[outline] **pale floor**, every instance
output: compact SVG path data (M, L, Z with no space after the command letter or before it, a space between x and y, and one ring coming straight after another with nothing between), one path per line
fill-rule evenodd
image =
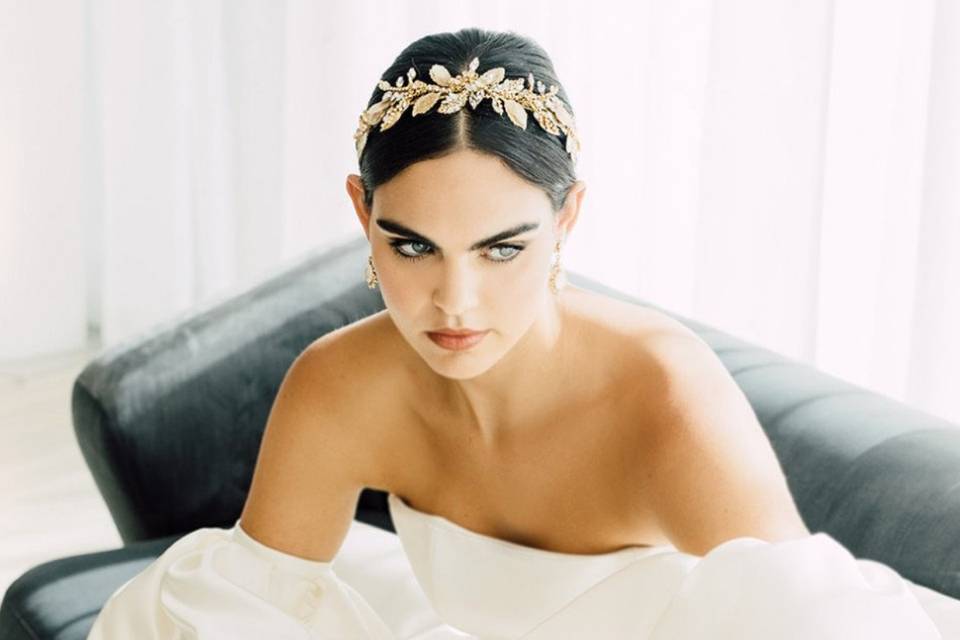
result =
M72 424L70 398L73 383L80 371L97 353L91 349L19 362L0 362L0 593L5 593L10 584L27 570L48 560L121 546L121 540L78 447Z

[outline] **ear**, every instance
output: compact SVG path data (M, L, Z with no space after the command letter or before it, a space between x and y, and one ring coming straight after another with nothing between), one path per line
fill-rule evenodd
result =
M557 237L565 239L571 232L577 221L580 211L586 187L586 182L579 180L573 184L568 192L563 206L556 216L555 230Z
M347 192L353 204L357 216L362 226L367 239L369 240L369 225L371 212L367 208L364 202L364 188L360 176L356 174L348 174L346 182L346 186Z

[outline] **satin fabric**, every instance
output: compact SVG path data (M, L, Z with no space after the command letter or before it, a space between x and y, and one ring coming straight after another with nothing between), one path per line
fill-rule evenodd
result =
M185 640L276 638L302 640L329 639L446 640L454 638L557 640L577 638L655 640L833 640L858 638L927 640L960 638L960 602L909 582L883 563L856 558L828 534L820 532L802 539L772 543L753 538L730 539L701 557L679 552L673 546L633 547L606 554L584 555L545 551L475 533L437 515L416 511L395 494L387 496L397 535L354 521L336 558L326 563L306 560L267 547L246 534L241 527L199 529L181 538L154 562L114 592L96 620L88 640L164 639Z

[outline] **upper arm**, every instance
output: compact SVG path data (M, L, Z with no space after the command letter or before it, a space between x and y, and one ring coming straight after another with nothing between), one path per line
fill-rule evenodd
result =
M649 419L655 436L650 447L643 453L647 485L660 526L678 550L701 556L722 542L744 536L773 541L803 537L809 533L798 511L773 448L745 395L711 348L696 335L671 333L654 336L650 343L658 363L658 381L662 397Z
M337 553L350 527L363 484L362 471L363 445L349 411L350 396L342 392L343 384L337 380L341 365L335 347L320 339L298 355L287 371L272 405L262 439L250 488L241 517L240 526L251 537L272 548L309 560L330 561Z

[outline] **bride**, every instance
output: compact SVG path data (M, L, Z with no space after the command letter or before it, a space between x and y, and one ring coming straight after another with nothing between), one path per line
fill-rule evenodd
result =
M346 188L371 249L366 281L381 292L386 309L333 331L311 342L289 368L270 412L246 504L234 529L205 528L186 535L110 597L89 638L399 638L362 595L333 571L364 486L385 491L411 566L433 606L457 637L698 639L703 638L942 638L904 581L890 567L854 557L825 533L810 534L797 509L776 456L747 399L710 347L686 326L660 312L565 284L559 257L580 213L586 185L574 175L579 146L573 113L545 51L518 34L467 29L427 36L409 45L383 75L354 136L361 174L347 176Z

